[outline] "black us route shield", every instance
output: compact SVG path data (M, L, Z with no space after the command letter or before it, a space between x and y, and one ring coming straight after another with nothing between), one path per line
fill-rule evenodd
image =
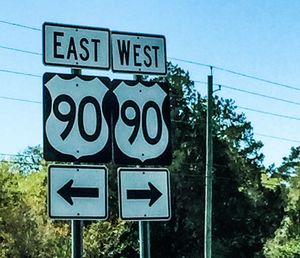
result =
M106 163L111 161L112 152L111 143L111 99L110 82L109 78L102 77L66 74L45 73L43 77L43 125L44 147L44 159L50 161L75 162L87 162Z
M171 130L170 113L169 90L169 84L165 82L155 82L120 80L113 80L112 85L113 99L112 103L113 113L113 159L116 164L141 165L166 165L170 164L172 160L171 145Z

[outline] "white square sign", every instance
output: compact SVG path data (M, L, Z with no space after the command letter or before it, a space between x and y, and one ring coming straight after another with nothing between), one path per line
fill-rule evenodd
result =
M107 168L103 166L76 166L50 165L48 172L48 212L50 218L63 219L100 219L105 220L108 216L107 173Z
M151 168L119 168L118 171L119 195L119 207L121 219L128 220L139 220L150 221L154 220L159 221L169 220L171 217L170 192L169 170L163 168L159 169Z

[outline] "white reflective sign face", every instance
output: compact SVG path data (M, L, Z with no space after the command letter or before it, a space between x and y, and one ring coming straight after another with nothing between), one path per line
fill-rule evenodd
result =
M113 80L113 92L118 103L114 105L117 109L114 115L114 161L118 164L151 164L155 165L162 164L171 164L170 129L170 112L168 90L168 84L162 83Z
M123 153L125 153L130 157L136 158L142 161L154 158L161 155L167 147L169 139L168 129L165 123L163 123L161 107L167 94L156 84L151 87L145 87L139 83L135 87L129 86L122 82L114 92L118 99L121 108L119 114L121 119L119 119L115 127L115 132L117 144ZM143 97L144 96L155 96L155 102ZM128 121L133 121L136 120L136 124L130 127ZM133 130L137 130L137 133L133 135ZM128 100L133 101L128 104ZM135 103L135 104L130 105L130 103Z
M119 188L119 201L120 217L125 220L169 220L171 217L169 170L166 169L138 168L119 168L118 172Z
M165 37L158 35L153 35L139 34L116 32L112 32L111 35L112 59L112 70L115 72L126 72L146 74L160 74L164 75L167 71L166 66L166 56Z
M50 23L45 23L43 27L43 53L44 63L47 65L59 65L73 67L105 69L110 69L110 57L109 53L110 35L109 30L105 29L76 26L54 24Z
M106 85L109 80L101 77L94 77L92 78L84 76L47 74L44 77L44 136L44 154L46 160L69 161L83 160L91 161L93 158L95 162L109 162L111 158L110 141L109 119L110 115L105 115L104 110L104 99L109 89Z
M51 218L66 219L106 219L108 214L107 209L108 205L107 200L107 171L106 167L88 166L65 166L53 165L49 167L48 176L48 213Z

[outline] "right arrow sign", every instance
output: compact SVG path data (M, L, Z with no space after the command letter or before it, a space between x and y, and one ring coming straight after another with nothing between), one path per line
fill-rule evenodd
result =
M169 170L162 168L157 169L153 168L119 168L118 171L119 193L119 201L120 217L125 220L141 220L150 221L155 220L160 221L169 220L171 217L170 192Z
M145 190L141 189L131 190L127 190L127 199L130 200L143 200L148 199L150 200L149 205L150 208L162 195L162 193L150 182L148 182L149 188L150 189Z

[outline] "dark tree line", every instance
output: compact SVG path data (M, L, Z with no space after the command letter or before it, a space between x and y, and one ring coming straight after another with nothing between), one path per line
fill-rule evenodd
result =
M271 167L266 169L263 165L262 143L254 139L251 125L243 114L237 113L234 101L220 98L215 95L213 118L213 210L212 229L213 257L221 258L244 257L299 257L299 231L299 167L300 153L299 148L293 149L290 157L286 158L280 168ZM169 168L171 175L172 219L167 222L151 222L151 252L153 258L190 258L203 257L204 235L204 210L205 162L206 98L198 94L187 72L169 63L167 79L170 84L170 96L172 127L173 162ZM47 164L41 159L42 155L40 147L29 147L24 153L11 162L0 162L0 257L70 257L70 222L48 220L46 206ZM85 222L84 231L84 257L138 257L138 230L137 223L118 220L118 208L116 174L116 166L109 164L110 217L106 222ZM154 80L166 80L159 77ZM290 177L298 173L298 177Z

